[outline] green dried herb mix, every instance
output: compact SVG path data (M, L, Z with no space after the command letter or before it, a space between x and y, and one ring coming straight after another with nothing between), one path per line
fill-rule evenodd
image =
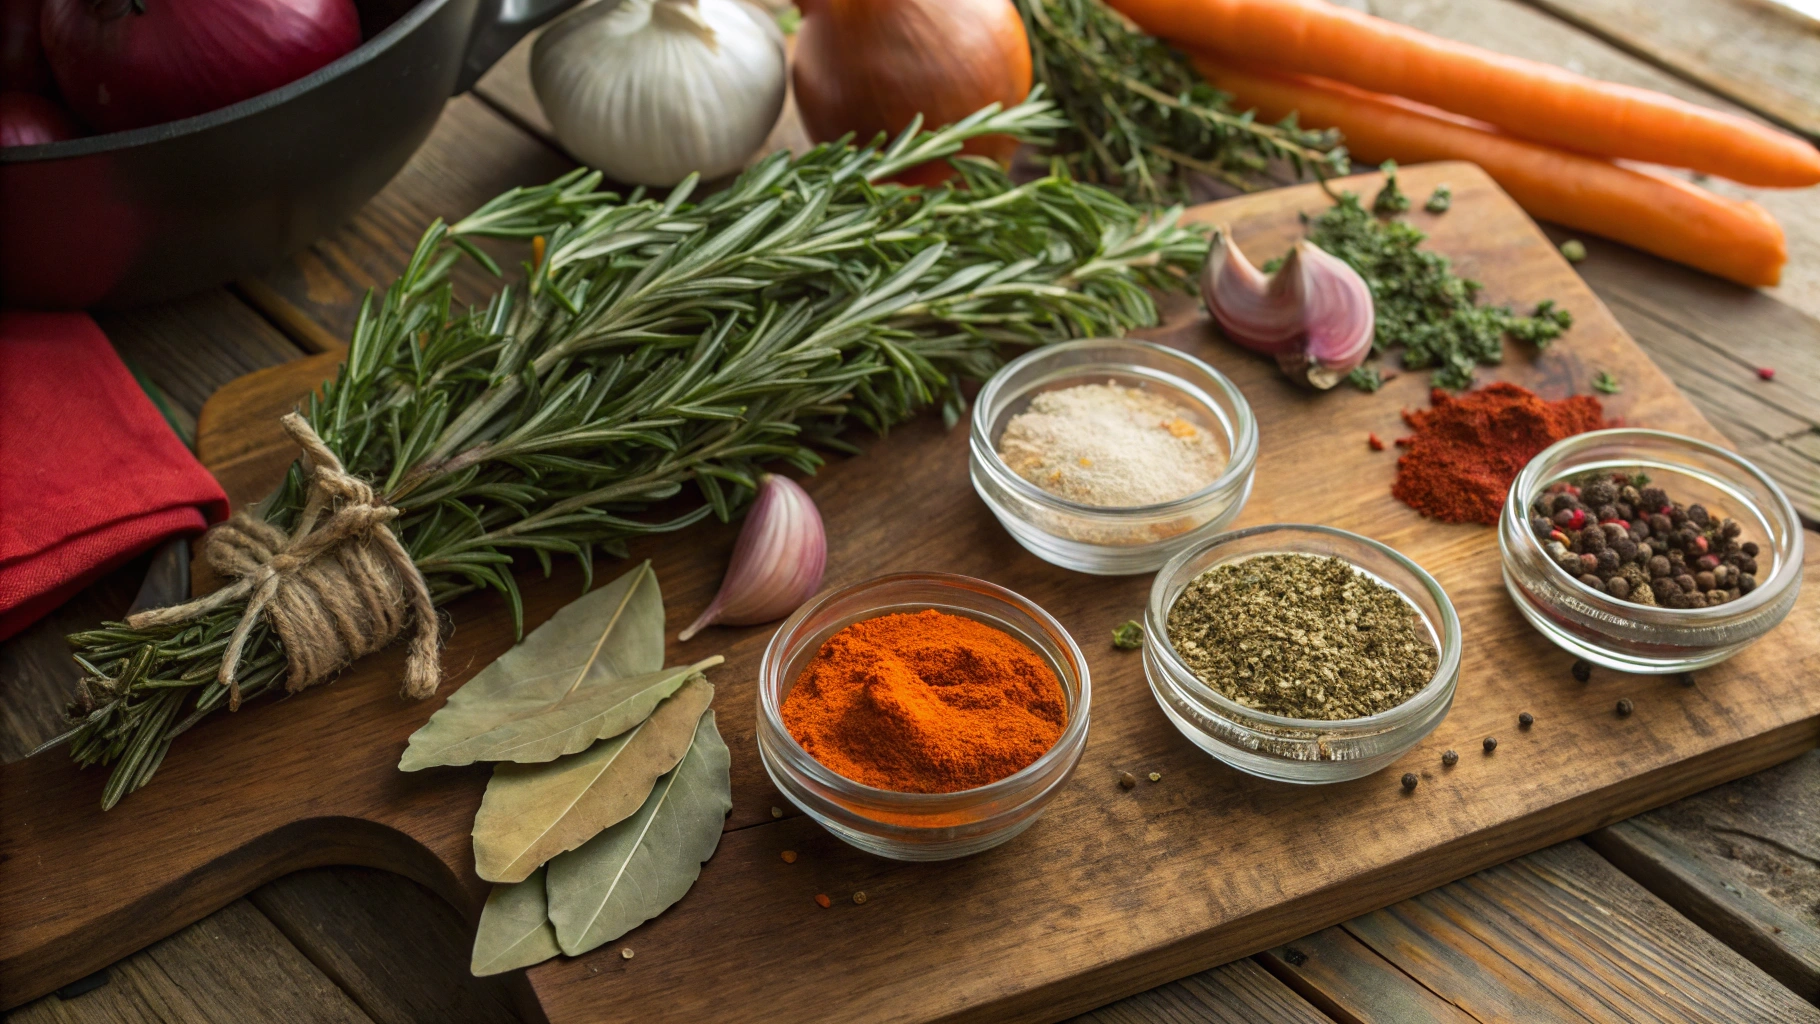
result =
M1172 646L1201 681L1236 702L1259 711L1298 719L1335 721L1383 712L1412 698L1428 684L1438 664L1438 652L1415 610L1401 595L1337 558L1292 554L1269 554L1217 566L1196 577L1170 607L1166 630Z
M1516 315L1510 307L1480 304L1481 283L1454 274L1447 257L1420 248L1428 236L1402 219L1381 219L1365 208L1356 194L1343 192L1334 206L1310 222L1309 237L1317 246L1349 263L1367 281L1373 297L1376 326L1372 355L1379 356L1400 345L1402 365L1408 369L1434 368L1433 384L1455 391L1472 386L1476 366L1501 363L1505 334L1543 349L1573 324L1572 316L1549 299L1540 302L1531 316ZM1371 206L1380 214L1407 208L1408 200L1397 187L1394 165L1385 167L1390 179ZM1369 364L1355 370L1348 381L1364 390L1374 391L1383 383L1380 368ZM1281 260L1265 265L1273 271Z

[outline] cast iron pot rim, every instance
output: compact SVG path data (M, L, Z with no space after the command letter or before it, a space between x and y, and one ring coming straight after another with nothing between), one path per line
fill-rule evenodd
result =
M340 58L288 84L231 105L183 119L139 128L37 145L0 148L0 164L30 163L106 153L191 135L274 108L373 59L427 19L451 0L419 0L393 23Z

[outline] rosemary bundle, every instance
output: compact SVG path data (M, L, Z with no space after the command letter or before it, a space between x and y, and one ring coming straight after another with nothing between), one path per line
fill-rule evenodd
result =
M824 144L797 158L781 152L752 167L724 190L694 201L692 179L662 198L597 191L600 175L578 170L544 186L511 190L454 224L434 223L383 298L365 300L341 372L304 410L310 425L339 460L400 514L391 524L438 605L481 588L504 594L522 631L522 606L511 570L515 555L538 560L547 574L556 555L575 556L589 577L595 554L623 555L627 538L735 515L755 491L760 465L777 459L813 470L820 449L853 450L839 435L854 423L880 432L932 405L960 415L959 381L989 375L1007 347L1125 331L1157 319L1148 288L1184 290L1207 245L1201 233L1177 225L1178 209L1147 216L1106 192L1057 173L1017 186L992 164L956 158L961 187L919 188L880 183L910 166L951 156L973 135L1011 134L1028 139L1061 126L1049 102L1034 98L1008 111L993 107L934 133L913 126L888 145ZM71 637L84 672L65 739L79 764L114 764L104 808L149 781L173 739L227 702L220 661L245 607L232 604L189 622L137 629L117 623ZM448 273L464 257L500 272L475 239L534 240L522 287L501 289L483 309L456 309ZM261 616L239 661L238 686L248 699L282 684L287 662L278 638ZM309 480L299 465L259 509L266 521L288 530L300 514ZM644 513L690 486L701 504L664 520Z
M1348 159L1337 132L1302 130L1292 118L1276 125L1257 123L1251 114L1233 111L1229 97L1206 82L1184 55L1134 26L1100 0L1015 0L1029 35L1035 81L1050 92L1069 123L1051 138L1052 151L1076 177L1115 190L1133 202L1156 203L1189 196L1187 172L1199 172L1248 192L1260 186L1257 177L1274 159L1285 162L1296 174L1323 177L1347 173Z

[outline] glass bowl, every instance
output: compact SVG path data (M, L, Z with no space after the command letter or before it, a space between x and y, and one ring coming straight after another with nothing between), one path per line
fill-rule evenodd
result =
M1230 379L1194 357L1153 343L1127 339L1088 339L1039 347L1012 361L987 381L974 404L970 428L970 473L976 491L1018 543L1046 561L1065 568L1100 575L1129 575L1154 571L1178 551L1220 531L1239 514L1251 490L1258 447L1257 426L1247 401ZM1149 391L1182 405L1198 426L1211 432L1225 446L1228 463L1219 478L1192 494L1163 503L1128 507L1103 507L1078 503L1045 491L1005 466L996 447L1009 419L1025 410L1038 393L1080 385L1109 382Z
M765 771L787 799L838 837L859 849L892 859L910 861L944 860L980 852L1009 840L1030 826L1068 778L1085 749L1089 728L1090 682L1086 659L1064 628L1042 608L1017 594L982 580L954 574L908 573L883 576L817 596L791 616L774 634L760 665L757 743ZM839 775L815 760L790 734L781 715L784 702L804 668L831 635L855 622L897 612L932 609L975 619L1021 639L1047 662L1062 684L1069 718L1055 745L1021 771L986 786L945 794L906 793L874 788Z
M1514 480L1500 519L1499 536L1505 585L1523 616L1556 645L1588 661L1622 671L1650 674L1679 673L1711 666L1732 656L1776 626L1794 605L1800 589L1804 543L1802 526L1788 498L1768 476L1738 455L1703 441L1655 430L1613 429L1577 435L1558 442L1536 456ZM1759 543L1757 588L1735 601L1703 608L1681 609L1636 604L1592 590L1555 565L1526 523L1529 505L1552 484L1593 471L1645 473L1676 502L1703 504L1714 517L1736 519L1743 528L1742 539Z
M1309 784L1337 782L1362 777L1386 767L1433 730L1449 712L1458 679L1461 654L1461 626L1451 602L1439 584L1417 564L1382 543L1342 530L1317 525L1275 524L1228 532L1179 553L1158 574L1147 603L1143 655L1145 672L1156 701L1182 734L1214 757L1242 771L1276 781ZM1402 595L1422 619L1440 653L1434 676L1422 690L1400 705L1367 717L1334 721L1303 720L1265 713L1241 705L1203 683L1180 658L1167 637L1168 609L1194 578L1216 566L1268 554L1297 554L1338 557Z

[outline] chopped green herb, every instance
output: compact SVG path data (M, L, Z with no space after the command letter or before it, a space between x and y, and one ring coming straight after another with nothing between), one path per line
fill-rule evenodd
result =
M1438 185L1423 207L1429 212L1438 214L1450 210L1452 198L1451 187L1445 183Z
M1380 389L1385 382L1380 368L1375 365L1366 364L1358 367L1351 372L1347 378L1348 382L1361 389L1368 392L1374 392Z
M1586 259L1588 253L1583 243L1576 239L1569 239L1560 244L1560 250L1563 256L1571 263L1576 264Z
M1602 370L1592 379L1592 388L1604 394L1611 395L1619 393L1622 389L1621 383L1614 375L1607 371Z
M1309 238L1324 250L1343 259L1363 276L1372 291L1376 326L1372 352L1378 356L1400 345L1402 366L1411 369L1434 368L1433 384L1455 391L1470 387L1476 366L1501 362L1504 335L1542 348L1571 326L1573 317L1550 300L1539 303L1532 316L1517 315L1509 307L1480 304L1480 283L1454 275L1448 258L1420 248L1427 236L1404 220L1376 218L1364 208L1357 194L1344 193L1333 207L1310 221ZM1354 385L1372 391L1383 382L1380 371L1367 365L1348 377Z
M775 12L774 18L781 32L787 36L795 34L800 27L802 16L799 7L791 5Z
M1144 634L1142 625L1135 620L1129 620L1112 630L1112 642L1114 647L1128 650L1142 648Z
M1378 214L1387 216L1408 211L1411 206L1411 199L1400 190L1397 179L1397 163L1393 160L1387 160L1381 165L1381 169L1386 176L1386 183L1374 200L1373 211Z

